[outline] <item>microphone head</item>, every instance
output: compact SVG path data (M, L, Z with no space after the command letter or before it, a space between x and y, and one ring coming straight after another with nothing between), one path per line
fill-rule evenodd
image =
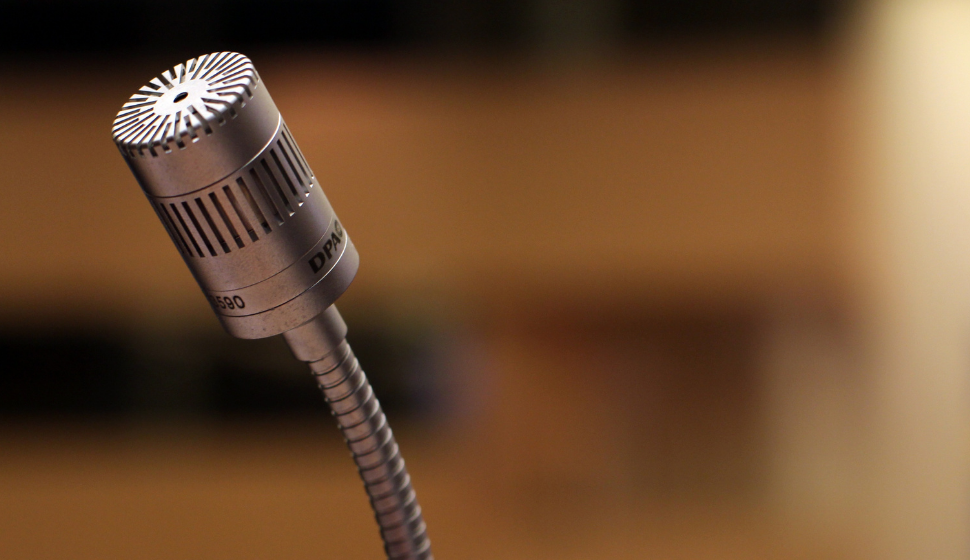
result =
M239 53L223 52L196 57L160 74L132 96L114 120L113 139L228 333L241 338L260 338L275 335L304 324L330 306L347 289L359 266L358 255L250 60Z

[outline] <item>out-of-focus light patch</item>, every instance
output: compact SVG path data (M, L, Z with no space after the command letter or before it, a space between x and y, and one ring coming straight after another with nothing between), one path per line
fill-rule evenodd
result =
M864 294L871 306L867 325L871 418L867 450L869 508L880 559L934 558L956 559L970 556L970 484L967 477L970 416L970 216L970 3L955 0L875 2L869 5L863 29L868 32L861 77L866 95L861 107L870 125L866 132L871 156L864 164L870 185L858 210L862 219L872 224L871 238L863 242L868 258Z

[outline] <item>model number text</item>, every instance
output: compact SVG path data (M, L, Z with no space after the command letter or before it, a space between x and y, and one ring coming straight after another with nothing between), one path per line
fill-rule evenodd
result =
M208 298L213 306L220 309L244 309L246 305L243 299L239 296L219 296L207 295Z

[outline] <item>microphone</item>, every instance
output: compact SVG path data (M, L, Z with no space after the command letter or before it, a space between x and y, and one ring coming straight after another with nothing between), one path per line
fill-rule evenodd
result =
M132 95L119 112L113 124L113 140L225 329L236 338L255 339L282 334L298 360L308 363L345 438L370 499L389 559L433 560L426 528L404 461L378 401L345 338L347 329L334 304L352 282L359 265L358 254L249 58L235 52L218 52L191 59L163 72Z

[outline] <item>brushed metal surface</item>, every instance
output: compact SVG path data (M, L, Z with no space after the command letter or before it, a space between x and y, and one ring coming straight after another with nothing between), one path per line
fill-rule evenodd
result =
M398 446L378 401L352 350L344 338L348 329L334 306L309 323L283 334L296 358L308 363L343 435L362 479L378 524L388 558L398 560L433 560L430 542L420 506Z
M333 304L352 282L359 265L359 256L249 59L237 53L215 53L190 60L162 73L133 95L118 114L113 127L114 140L166 230L228 333L241 338L262 338L282 333L298 358L309 364L343 433L363 479L390 559L430 560L432 556L423 518L398 448L381 408L345 339L346 326Z
M304 323L331 305L347 289L360 263L354 247L250 60L239 53L215 53L188 60L161 74L137 91L120 110L113 126L113 138L162 223L226 329L239 338L258 338L276 335Z

